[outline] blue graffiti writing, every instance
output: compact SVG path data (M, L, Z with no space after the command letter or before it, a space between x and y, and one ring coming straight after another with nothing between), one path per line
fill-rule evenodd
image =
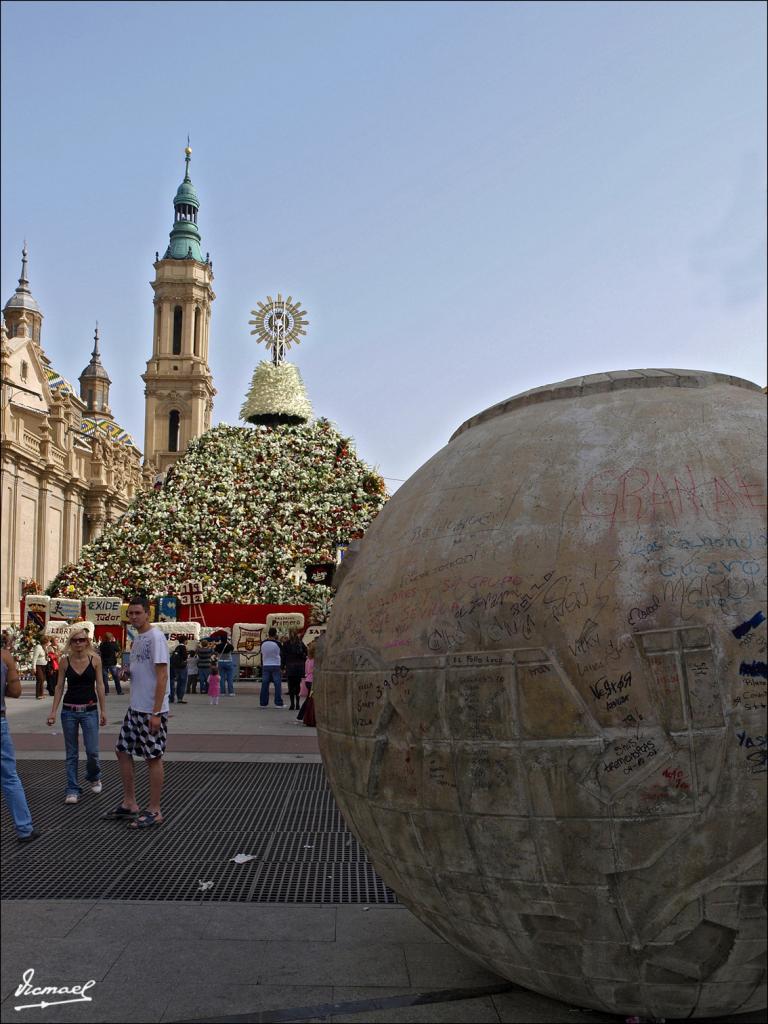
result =
M740 674L754 678L764 678L768 679L768 664L760 661L754 661L750 663L742 662L739 670Z
M768 745L768 736L764 735L759 735L754 738L747 734L745 730L741 730L737 732L737 737L739 741L739 745L748 749L757 747L764 748Z
M731 631L736 639L740 639L749 632L765 621L765 615L762 611L758 611L753 617L747 620Z

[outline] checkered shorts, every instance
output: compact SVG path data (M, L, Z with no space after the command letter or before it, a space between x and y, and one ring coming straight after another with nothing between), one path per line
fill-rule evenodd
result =
M137 711L129 707L122 724L116 747L117 752L125 752L146 759L153 759L162 757L165 752L167 737L167 714L161 714L160 719L160 728L156 733L152 733L149 728L150 714Z

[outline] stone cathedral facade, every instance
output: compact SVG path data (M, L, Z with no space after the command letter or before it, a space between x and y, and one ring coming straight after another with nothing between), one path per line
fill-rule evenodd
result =
M28 250L24 247L19 285L3 309L0 355L2 386L0 449L1 474L0 579L0 619L3 625L18 623L21 590L36 581L36 591L46 586L64 563L78 559L83 544L99 535L105 525L119 517L150 475L142 470L138 446L113 418L109 404L110 377L101 362L97 327L90 361L79 376L79 389L53 367L43 348L42 313L28 285Z
M109 405L110 377L101 360L99 332L97 327L90 361L80 375L77 388L52 365L43 348L43 314L30 289L26 243L18 286L4 307L2 327L2 391L0 440L2 517L0 528L0 620L3 626L18 622L21 591L33 581L43 590L64 564L77 560L84 545L125 512L136 493L163 477L192 439L210 428L215 390L208 362L213 273L210 258L202 255L197 219L200 203L189 175L191 149L186 150L186 174L174 197L174 219L168 247L155 261L152 351L142 378L145 388L144 461L136 443L115 420Z

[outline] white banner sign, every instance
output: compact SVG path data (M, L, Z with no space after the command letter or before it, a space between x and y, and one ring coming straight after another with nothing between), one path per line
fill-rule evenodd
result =
M266 620L267 629L275 627L279 633L286 633L292 629L302 630L304 626L304 615L301 613L273 613L267 615Z
M56 639L59 643L59 649L69 636L70 626L68 622L60 620L50 620L46 629L46 635Z
M75 621L81 617L81 609L82 605L81 600L55 597L51 599L49 607L49 614L51 619L62 620L69 622Z
M225 635L231 639L231 631L230 627L200 626L199 637L200 640L208 638L214 635L220 636Z
M324 625L312 625L307 628L302 637L303 642L307 647L320 636L325 632L327 627Z
M47 623L49 615L48 614L50 599L47 595L27 595L25 599L25 619L24 626L33 625L38 629L44 629Z
M233 644L235 652L239 654L242 660L254 660L260 658L260 648L263 635L266 635L266 625L257 623L236 623L233 627Z
M204 603L202 584L198 581L186 581L179 589L179 596L181 604L186 606Z
M154 624L165 636L169 646L169 650L173 651L182 638L185 644L198 640L200 631L200 625L196 622L165 621Z
M121 615L122 597L110 597L93 596L85 598L85 619L98 625L121 625Z
M92 642L94 640L95 630L94 623L86 621L77 622L77 628L86 631ZM63 632L64 639L68 639L69 636L72 630L72 624L65 623L65 629ZM46 634L50 634L53 623L49 623L49 626L46 630Z

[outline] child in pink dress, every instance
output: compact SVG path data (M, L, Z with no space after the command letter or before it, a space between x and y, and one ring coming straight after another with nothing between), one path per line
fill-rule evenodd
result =
M219 701L220 687L220 678L217 661L214 659L211 663L210 673L208 679L208 683L209 705L218 705Z

